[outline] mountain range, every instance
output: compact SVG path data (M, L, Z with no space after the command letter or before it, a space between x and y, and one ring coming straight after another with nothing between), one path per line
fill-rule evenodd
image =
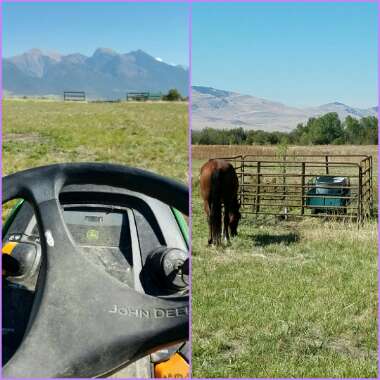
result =
M3 87L6 94L11 95L43 96L56 95L62 96L63 91L85 91L88 98L97 99L112 99L125 98L126 92L135 91L161 92L165 93L172 88L176 88L183 96L188 94L188 69L179 65L172 65L152 56L141 50L120 54L109 48L98 48L91 57L78 53L66 55L44 52L38 49L32 49L20 55L3 59Z
M348 106L342 103L336 102L321 105L316 107L300 108L288 106L282 103L277 102L257 97L234 92L216 89L211 87L192 86L192 129L199 130L208 127L218 129L226 129L240 127L247 129L288 132L294 129L298 123L305 122L311 117L319 116L331 112L337 112L341 120L344 120L347 115L358 118L377 115L377 107L362 109Z

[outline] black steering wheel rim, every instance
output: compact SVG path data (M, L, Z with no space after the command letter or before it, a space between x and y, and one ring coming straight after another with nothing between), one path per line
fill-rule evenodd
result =
M186 186L176 181L145 170L135 168L122 165L103 163L65 163L63 164L56 164L29 169L13 174L7 176L3 178L3 184L2 203L17 198L23 198L33 203L56 199L64 186L75 184L83 184L106 185L117 187L126 188L133 191L137 191L151 197L158 199L171 206L176 208L187 216L189 212L189 205L188 190ZM38 184L39 188L34 191L29 191L34 184Z
M22 171L3 178L3 203L16 198L23 198L33 205L41 235L41 244L44 258L32 313L28 327L19 349L3 368L3 377L89 377L100 376L133 361L162 346L188 339L188 296L182 296L166 299L146 295L117 282L95 267L88 268L65 225L59 200L59 194L64 186L75 184L109 185L139 192L163 202L187 215L189 211L188 188L182 184L150 172L121 165L98 163L72 163L51 165Z

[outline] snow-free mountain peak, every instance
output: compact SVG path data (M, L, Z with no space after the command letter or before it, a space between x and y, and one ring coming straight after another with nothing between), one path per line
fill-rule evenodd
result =
M337 101L314 107L302 108L292 107L282 103L249 95L245 95L234 92L217 89L211 87L195 86L192 89L192 104L193 112L192 119L193 121L192 128L196 130L202 129L207 127L219 129L225 129L237 127L242 127L246 129L259 129L267 131L281 131L288 132L294 129L300 123L306 122L308 118L322 115L331 112L337 112L342 121L349 115L358 118L368 116L377 116L377 111L376 107L365 109L361 109L349 106Z

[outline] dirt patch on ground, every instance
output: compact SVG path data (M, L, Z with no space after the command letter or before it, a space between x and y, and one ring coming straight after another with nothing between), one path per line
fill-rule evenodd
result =
M339 338L331 341L326 344L327 348L340 354L346 355L355 358L363 358L361 359L370 358L375 358L377 355L377 353L371 350L364 350L353 345L353 342L348 339L343 338Z
M4 142L10 142L31 143L40 143L44 141L45 139L38 134L36 133L23 134L21 133L7 133L3 135L3 138Z

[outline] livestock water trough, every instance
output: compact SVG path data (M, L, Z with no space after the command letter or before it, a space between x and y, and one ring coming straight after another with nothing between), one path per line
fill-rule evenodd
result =
M316 155L284 155L280 156L272 155L243 155L232 157L222 157L233 165L239 178L239 200L241 204L241 213L246 214L252 214L256 216L269 215L284 217L329 217L362 221L366 218L373 216L373 161L372 156L360 155Z

